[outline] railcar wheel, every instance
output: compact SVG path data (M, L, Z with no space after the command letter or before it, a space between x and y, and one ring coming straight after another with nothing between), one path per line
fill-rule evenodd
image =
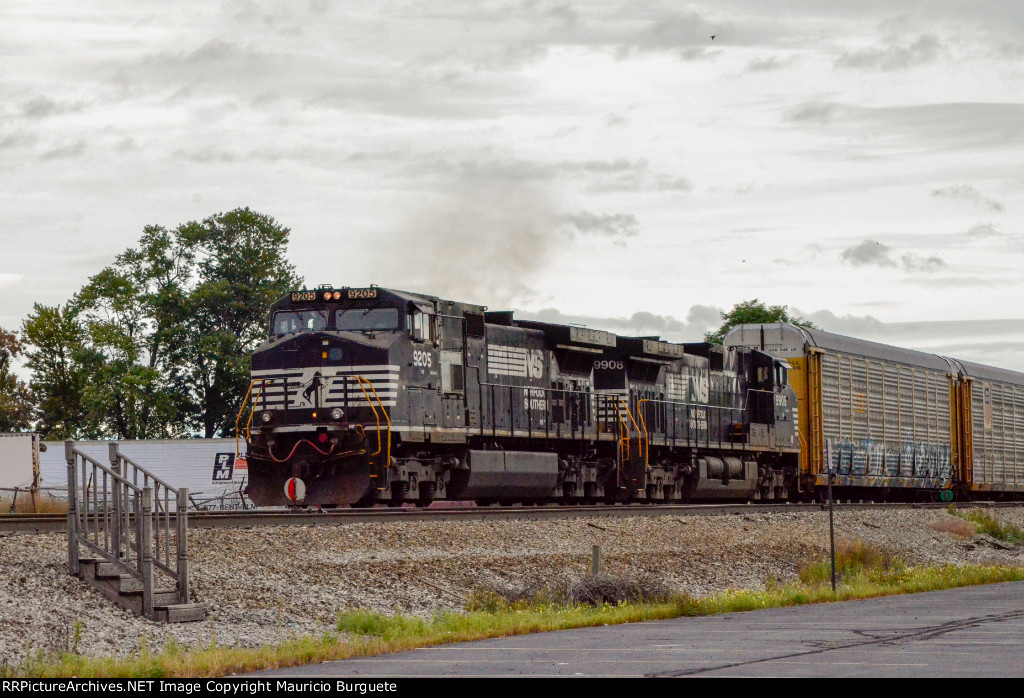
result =
M482 507L489 507L495 503L493 499L482 498L475 500L476 505Z

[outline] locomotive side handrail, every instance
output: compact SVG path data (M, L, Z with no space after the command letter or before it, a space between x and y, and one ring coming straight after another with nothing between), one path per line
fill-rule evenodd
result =
M563 438L563 424L568 422L567 435L571 438L586 438L588 427L594 425L594 437L599 438L597 411L594 407L597 400L604 396L598 393L557 388L546 388L531 386L522 386L498 383L478 382L481 417L478 427L480 435L498 436L498 421L496 417L496 390L508 391L509 405L509 435L515 436L515 412L512 408L513 397L517 391L526 397L527 437L534 436L534 411L540 411L547 415L543 420L543 433L545 438ZM563 419L558 421L552 418L550 410L553 399L558 400L574 399L579 401L578 406L584 408L574 414L578 419L578 423L572 419L570 413L566 413ZM545 406L543 410L538 410L533 407L533 400L539 400L539 393L543 393ZM537 434L541 434L541 428L537 427ZM485 401L485 393L489 401Z
M251 438L251 426L255 413L257 404L264 390L267 385L273 383L273 379L264 379L257 394L253 399L249 417L246 424L245 432L247 441ZM237 447L237 439L236 441L236 449Z
M382 449L380 429L380 418L375 407L369 397L363 384L368 385L384 416L387 424L386 449L386 453L384 465L385 470L391 463L390 451L391 439L391 425L390 418L375 389L371 381L362 376L358 375L356 377L359 382L360 387L375 416L378 447L371 457L376 456L380 453ZM384 490L386 485L377 487L380 491ZM370 478L377 478L375 474Z
M676 423L675 412L676 407L685 407L685 414L688 419L695 410L706 410L715 415L714 420L716 426L720 428L723 422L722 413L730 414L737 412L742 412L742 408L708 404L646 398L637 401L638 411L643 422L644 418L643 411L639 406L642 402L657 405L672 406L671 433L666 429L664 436L675 441L677 437L675 427ZM699 444L701 440L698 435L692 434L689 425L684 434L685 440L689 443ZM704 437L703 441L706 446L711 444L711 417L708 417L708 425L704 430ZM649 445L649 434L644 434L647 440ZM718 438L718 444L723 443Z
M261 385L256 397L253 401L253 408L246 426L246 437L248 442L250 435L250 427L253 416L255 412L255 406L266 385L273 382L274 379L261 379L257 378L250 381L245 397L237 415L235 424L236 440L236 457L241 458L239 438L240 436L239 424L246 405L251 397L253 386L259 381ZM285 398L287 404L287 394Z
M638 435L638 446L641 457L645 457L645 467L647 463L644 446L644 442L640 440L641 433L640 429L627 405L621 398L617 398L617 402L625 412L637 433ZM620 414L620 421L623 421L623 425L626 429L626 449L627 459L629 456L629 435L628 426L625 425Z

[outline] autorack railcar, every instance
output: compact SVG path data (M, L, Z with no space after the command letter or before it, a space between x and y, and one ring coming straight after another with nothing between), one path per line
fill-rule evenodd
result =
M800 442L799 491L822 492L830 466L843 496L877 499L911 499L938 495L944 499L1019 495L1024 489L1024 374L784 323L737 326L723 340L728 351L756 349L786 362L791 367L790 380L797 395Z

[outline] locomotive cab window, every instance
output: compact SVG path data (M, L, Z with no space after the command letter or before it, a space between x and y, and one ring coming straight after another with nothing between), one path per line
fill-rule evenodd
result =
M367 308L358 308L338 309L335 314L335 328L340 331L352 331L369 332L399 330L399 312L397 308L389 307L369 307Z
M414 307L408 317L408 329L413 339L417 341L432 342L434 338L433 319L433 315L424 311L418 307Z
M275 335L283 335L298 332L312 332L325 329L328 321L328 312L324 310L301 310L297 311L280 311L274 314L273 330Z
M782 361L776 361L776 374L775 378L776 386L783 387L788 384L788 372L790 368L789 363Z

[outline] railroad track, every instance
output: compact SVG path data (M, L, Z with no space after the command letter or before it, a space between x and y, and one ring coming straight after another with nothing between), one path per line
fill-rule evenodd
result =
M538 520L543 519L648 516L736 515L741 514L812 512L828 509L824 504L734 504L632 505L493 507L387 508L330 510L323 512L275 510L221 511L189 512L189 526L193 528L220 528L266 526L345 525L358 523L381 522ZM67 530L67 514L1 514L0 519L0 532L58 532ZM835 502L836 510L878 510L905 507L924 509L945 508L950 505L943 503L895 503ZM971 502L969 506L1000 507L1024 507L1024 502Z

